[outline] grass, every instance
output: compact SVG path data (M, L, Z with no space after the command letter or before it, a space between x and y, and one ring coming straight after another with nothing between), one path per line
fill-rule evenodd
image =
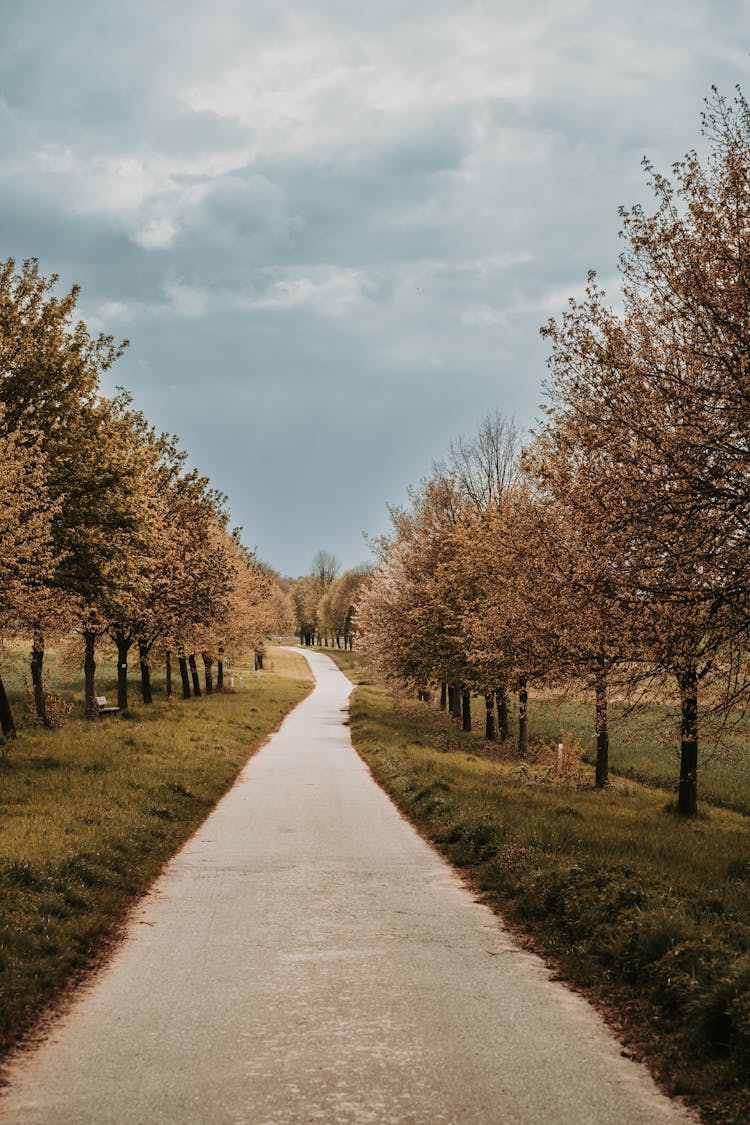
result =
M710 807L695 821L685 821L667 811L672 792L657 789L653 770L648 787L631 780L618 780L605 792L594 790L591 766L573 761L568 776L558 776L551 758L529 765L488 750L480 735L462 735L431 707L414 703L395 707L390 696L360 669L350 709L353 742L379 782L413 823L480 889L489 904L549 958L563 976L601 1006L634 1055L645 1058L658 1078L672 1091L697 1104L711 1125L742 1125L750 1119L750 828L747 817L724 808ZM549 703L547 737L571 728L573 713L554 714ZM343 670L349 672L340 653L328 651Z
M312 688L308 667L300 656L271 649L264 672L257 678L248 668L235 670L236 691L188 700L161 698L149 709L134 702L124 715L91 723L73 719L59 730L46 730L27 724L0 757L0 895L3 905L0 920L0 1050L7 1050L80 969L90 963L136 896L143 892L165 863L200 824L246 762L285 715Z
M678 710L674 704L649 701L632 707L616 702L609 705L610 751L610 770L612 774L676 793L680 753ZM700 800L750 815L750 755L748 751L748 722L746 717L734 729L718 732L707 719L702 721L698 782ZM576 741L584 751L584 760L593 766L596 755L593 700L565 697L560 693L533 691L529 693L528 711L531 742L556 743L564 738ZM472 697L472 723L475 733L483 736L485 719L484 698ZM512 731L517 730L517 701L511 696L509 703ZM327 650L338 662L341 654ZM356 652L346 655L357 658Z
M679 742L677 709L671 705L650 702L632 710L618 703L610 705L610 768L616 774L662 788L675 790L679 773ZM750 757L747 753L747 727L718 738L708 725L704 724L699 753L699 793L702 800L750 815ZM585 747L587 761L594 763L593 703L539 695L530 699L529 726L537 737L551 741L567 731Z

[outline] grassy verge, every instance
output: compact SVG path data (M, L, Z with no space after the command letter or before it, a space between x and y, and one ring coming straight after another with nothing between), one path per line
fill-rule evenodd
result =
M679 774L679 715L675 705L650 701L631 708L621 703L610 703L610 768L613 774L675 793ZM749 726L747 721L719 737L708 721L702 723L699 759L699 800L750 815L750 756L747 752ZM593 766L595 760L594 701L564 697L556 693L531 691L528 710L531 742L556 743L567 735L584 749L584 760ZM358 654L324 647L320 651L330 656L356 684L368 675ZM472 721L475 733L481 738L484 729L485 707L483 698L474 697L472 701ZM509 700L512 730L517 726L517 706L515 698Z
M312 685L307 665L299 655L272 650L260 678L245 670L242 687L234 692L188 700L160 700L148 709L134 703L125 715L92 723L72 720L62 729L50 731L26 726L16 742L5 747L0 765L0 1051L7 1049L69 980L94 957L104 938L113 933L133 897L143 892L166 861L195 830L250 757L290 709L306 695Z
M328 651L338 664L361 681L351 700L351 727L354 743L380 783L421 831L480 888L489 903L555 963L561 974L601 1006L635 1055L645 1058L669 1089L694 1101L713 1125L739 1125L750 1119L750 838L747 818L715 807L695 822L683 822L665 810L672 793L622 780L601 794L592 787L590 767L562 779L547 765L532 767L486 755L482 740L447 728L441 716L422 704L396 711L386 691L368 681L354 656Z
M618 703L610 705L610 767L614 773L658 787L676 791L679 772L679 719L676 706L650 702L632 710ZM747 725L720 738L704 722L699 755L699 799L750 815L750 757L747 753ZM556 740L566 731L586 748L586 760L594 764L593 703L540 695L531 699L529 714L530 726L535 736L548 740Z

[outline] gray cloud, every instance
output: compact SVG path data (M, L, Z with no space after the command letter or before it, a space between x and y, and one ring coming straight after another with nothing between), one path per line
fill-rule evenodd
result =
M645 153L663 169L699 140L699 113L713 81L726 91L746 79L748 0L668 0L617 6L578 0L486 4L439 0L359 6L339 0L266 3L235 0L89 3L32 0L5 15L0 54L0 257L38 255L43 270L82 284L82 310L93 325L132 339L132 347L107 382L125 384L156 425L180 434L194 461L231 497L233 513L264 558L288 572L304 571L315 548L325 546L353 565L367 553L359 533L382 529L386 501L396 501L457 433L472 430L485 411L498 406L529 424L537 413L546 352L537 328L580 287L589 266L616 284L618 205L647 197L640 161Z

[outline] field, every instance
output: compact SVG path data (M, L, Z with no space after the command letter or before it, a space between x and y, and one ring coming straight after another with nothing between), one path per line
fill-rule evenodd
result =
M194 831L265 738L312 686L307 665L298 655L272 650L259 677L246 666L232 669L234 690L187 700L157 694L153 706L143 708L134 692L127 713L89 723L74 716L82 696L78 674L52 668L51 683L58 690L71 691L76 707L65 727L47 731L27 722L19 726L19 737L0 749L0 894L3 906L0 922L0 1049L7 1049L73 976L86 967L113 934L135 896L143 892L167 860ZM105 667L98 690L114 696Z

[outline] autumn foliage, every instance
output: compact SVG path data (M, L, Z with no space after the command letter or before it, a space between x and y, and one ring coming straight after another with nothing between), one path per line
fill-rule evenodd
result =
M49 724L44 666L45 640L50 636L78 636L84 665L86 716L96 718L96 645L106 634L116 648L118 661L118 706L128 706L128 653L137 652L143 701L151 703L150 669L156 656L166 661L169 692L173 658L181 669L184 696L222 686L223 655L263 649L264 639L285 622L286 604L274 576L253 557L230 527L225 497L213 490L208 479L189 467L175 437L156 432L123 392L110 399L101 394L100 378L126 347L103 334L94 337L76 315L77 287L58 297L55 277L43 277L34 259L19 267L12 259L0 264L0 507L2 527L0 554L0 630L4 636L29 637L34 711L41 722ZM0 679L0 717L4 737L16 734L12 711ZM204 688L199 681L197 660L201 661Z
M541 329L550 346L545 422L522 442L500 415L487 418L475 439L455 444L447 461L414 491L407 509L393 513L392 532L381 544L380 560L357 605L363 647L383 673L420 691L437 690L466 725L466 706L456 700L473 691L487 699L487 736L509 734L502 709L510 691L519 693L518 752L527 752L527 686L575 679L591 692L597 741L597 785L608 783L608 698L613 681L621 691L661 676L675 684L681 718L681 757L677 809L686 816L696 814L700 707L727 721L750 695L746 664L750 596L750 343L750 109L740 93L731 104L714 91L704 116L705 159L691 151L666 177L645 164L656 207L622 209L621 291L613 308L591 273L584 296Z
M293 583L290 593L295 622L295 629L303 645L324 644L352 650L358 630L355 614L355 605L358 592L370 571L366 564L352 569L339 576L340 565L334 555L327 551L319 550L312 561L310 573L301 577Z

